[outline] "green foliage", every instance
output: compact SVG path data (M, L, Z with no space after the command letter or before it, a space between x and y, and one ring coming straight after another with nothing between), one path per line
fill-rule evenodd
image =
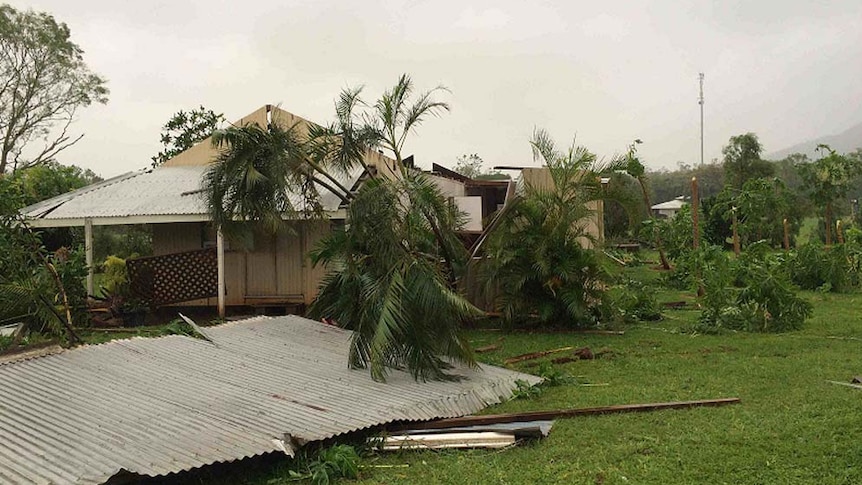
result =
M519 379L515 381L516 388L512 392L512 399L533 399L542 395L543 389L537 385L532 385L526 381Z
M128 294L128 274L125 259L120 258L112 255L107 257L105 261L102 265L103 273L102 285L107 292L113 294Z
M828 230L825 240L827 244L832 244L831 234L834 230L835 206L845 198L856 179L862 172L862 161L859 157L842 155L825 145L820 145L817 149L825 151L827 155L812 163L805 163L798 165L799 174L813 203L823 210L823 219Z
M488 296L495 299L509 325L521 324L536 314L539 323L580 327L597 324L600 315L601 304L608 276L602 265L599 253L588 246L592 239L587 229L590 218L594 213L586 204L603 196L598 174L604 170L596 164L596 157L585 148L573 146L564 152L558 151L544 131L537 131L533 139L534 157L545 161L551 180L550 186L527 183L521 196L508 204L501 216L500 223L491 233L487 242L486 256L479 264L479 277Z
M62 335L66 318L61 289L48 267L54 268L68 298L73 323L80 325L86 324L85 301L86 297L82 279L87 274L82 251L70 251L64 248L54 253L45 250L37 234L23 226L19 211L23 197L20 186L0 176L0 255L0 310L0 321L23 321L31 329L53 335Z
M731 137L728 145L723 148L725 178L727 185L738 189L743 187L744 183L750 179L771 177L774 173L774 169L771 163L760 158L763 148L754 132Z
M762 242L753 245L744 252L736 263L732 262L724 251L714 246L708 246L693 252L692 257L697 267L694 271L695 279L704 289L702 300L703 309L700 319L700 329L714 331L726 329L754 332L783 332L802 328L804 321L812 315L812 305L797 295L797 289L793 284L786 266L781 258L769 253L768 246Z
M724 168L718 163L709 163L693 166L680 163L676 170L649 171L645 174L649 181L649 186L652 202L659 203L669 201L681 196L690 195L690 184L692 177L697 177L699 185L699 196L704 199L714 196L724 188L725 182Z
M90 71L84 62L82 49L70 39L70 31L65 23L58 23L49 13L17 10L6 3L0 6L0 71L2 78L0 85L0 139L4 140L0 149L0 174L36 166L53 160L57 154L81 139L68 134L68 129L74 119L76 110L94 102L106 103L108 91L104 79Z
M352 446L342 444L333 446L323 450L319 453L316 459L309 464L309 471L311 475L311 481L316 485L328 485L340 478L356 479L358 475L359 463L359 457L355 450Z
M337 444L330 447L320 449L315 453L311 453L304 449L294 458L291 469L287 470L287 480L273 479L266 482L271 484L286 481L295 481L308 480L315 485L328 485L336 483L342 478L353 479L358 478L360 457L353 446L342 444ZM313 455L313 459L308 456Z
M211 135L225 119L223 115L201 106L188 112L181 110L174 114L171 118L162 128L161 141L163 148L157 155L151 158L153 168L158 167L168 160L197 144Z
M691 206L686 204L678 211L672 219L656 219L651 223L653 227L649 230L657 231L661 234L667 254L672 260L677 261L683 258L692 250L694 238L693 233L693 222ZM700 214L699 220L701 235L704 231L704 219L703 214Z
M787 218L790 229L791 237L795 237L801 225L802 214L799 197L794 194L778 179L753 178L746 181L740 190L729 186L703 206L707 219L704 229L705 236L714 244L725 245L727 239L732 237L732 215L735 210L738 223L738 229L741 245L746 246L762 239L767 239L774 248L782 245L784 236L783 219Z
M94 257L96 261L102 261L112 255L124 259L133 258L152 255L152 227L148 225L124 225L120 226L93 226L94 250Z
M310 175L304 167L307 153L296 126L285 128L276 123L270 123L265 127L252 124L217 131L212 135L213 144L221 148L219 157L206 171L202 182L204 193L214 224L231 237L245 232L249 223L260 226L271 232L275 232L284 228L283 218L297 218L302 211L307 216L318 214L322 210ZM291 192L305 194L303 207L295 207L290 197Z
M67 166L54 161L48 161L41 165L33 167L27 170L17 172L10 178L13 182L19 184L23 195L23 205L30 205L86 186L102 180L93 171L73 165Z
M787 262L793 282L803 289L831 292L848 292L858 287L862 281L862 246L850 242L826 248L820 242L813 242L802 246L788 255Z
M460 174L470 178L474 178L482 174L483 159L477 154L473 153L474 154L465 154L457 157L457 162L453 170Z
M370 180L363 185L348 208L349 226L326 237L311 254L314 264L325 264L329 271L321 284L320 292L308 312L315 318L332 318L341 326L354 331L349 360L351 367L370 368L373 378L384 380L389 367L406 367L416 379L448 379L449 359L472 365L474 361L468 342L461 336L460 323L478 315L479 311L451 288L454 276L442 260L441 253L460 266L466 259L466 252L454 233L460 224L460 213L422 173L410 172L402 181L395 181L379 178ZM442 248L435 232L443 237Z
M543 387L555 387L566 384L573 381L573 377L566 373L560 370L548 361L542 361L540 364L535 374L543 379L540 385Z
M619 320L625 323L635 323L641 321L656 321L662 319L662 309L656 298L654 290L642 282L634 279L626 279L623 284L608 294L605 306L607 314L604 320Z

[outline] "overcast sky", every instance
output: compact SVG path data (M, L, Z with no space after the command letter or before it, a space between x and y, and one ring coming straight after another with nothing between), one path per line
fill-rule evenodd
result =
M59 157L61 162L79 164L107 177L146 166L159 149L160 128L176 111L204 105L234 120L265 104L274 104L313 121L330 122L334 97L344 87L364 84L370 101L395 82L400 73L410 73L420 90L443 84L452 91L441 98L451 103L451 113L423 124L407 143L420 165L430 167L431 162L453 165L460 154L478 153L488 166L532 164L528 141L535 126L545 128L563 145L576 140L605 158L622 151L635 138L642 139L641 153L651 169L699 161L698 72L705 72L705 158L717 158L728 137L753 130L769 152L819 136L839 132L862 120L862 0L573 1L375 1L287 0L223 1L11 0L14 7L49 12L69 26L90 68L109 79L110 103L85 109L74 127L86 137Z

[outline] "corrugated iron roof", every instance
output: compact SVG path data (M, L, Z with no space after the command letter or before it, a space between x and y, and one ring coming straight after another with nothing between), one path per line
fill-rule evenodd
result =
M677 198L672 200L656 204L650 207L655 210L678 210L687 205L689 205L689 202L680 198Z
M230 461L276 451L292 454L296 445L394 421L421 420L467 415L510 396L516 379L537 383L537 377L489 366L472 369L457 366L454 371L465 379L455 382L416 383L406 372L393 370L386 383L374 382L367 371L347 369L347 354L351 332L295 316L273 318L261 317L205 329L212 342L188 337L136 338L74 349L52 355L0 366L0 483L102 483L122 470L146 476L160 476L217 462Z
M177 166L173 167L162 167L127 174L82 188L24 208L21 212L28 218L49 226L51 221L82 221L86 218L99 219L117 218L117 224L122 224L122 218L141 216L200 216L206 220L207 210L201 194L201 180L207 166ZM341 202L336 195L320 187L321 203L326 211L333 212L338 210ZM337 176L340 182L348 188L353 186L360 177L362 170L358 168L351 173ZM302 199L298 194L291 194L293 204L299 204Z

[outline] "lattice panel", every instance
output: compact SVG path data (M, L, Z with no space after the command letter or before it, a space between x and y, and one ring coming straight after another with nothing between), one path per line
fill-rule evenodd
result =
M132 294L148 302L153 306L175 303L217 296L218 275L217 270L217 255L215 249L206 249L196 251L177 253L159 256L130 259L126 262Z

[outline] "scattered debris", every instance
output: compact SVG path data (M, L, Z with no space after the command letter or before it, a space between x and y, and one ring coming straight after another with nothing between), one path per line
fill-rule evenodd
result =
M827 380L828 383L850 387L858 389L862 389L862 384L849 383L837 381ZM856 382L854 377L854 382Z
M604 250L606 251L603 251L603 254L621 266L626 266L626 263L622 260L616 257L608 251Z
M593 353L589 347L583 347L575 350L573 354L582 360L593 360L595 357Z
M740 403L740 398L728 398L641 404L633 404L586 408L543 411L493 415L469 416L432 421L410 426L415 429L428 429L447 428L455 426L480 425L546 420L589 415L651 411L669 409L684 409L703 406L717 406Z
M851 383L859 384L862 383L862 376L855 376L851 379Z
M8 324L0 326L0 336L13 337L22 329L24 325L21 321L17 323Z
M52 340L43 344L36 345L21 349L8 349L0 353L0 365L32 359L62 352L66 350L58 344L56 340Z
M504 448L515 444L516 440L514 434L510 433L486 432L466 432L464 433L428 434L398 435L385 437L380 444L380 450L389 451L427 449L465 448Z
M554 423L551 419L521 422L506 422L465 426L460 426L426 429L421 427L398 430L398 434L389 436L370 438L368 443L378 446L383 450L426 449L459 448L503 448L514 444L522 440L540 439L548 436Z
M574 349L570 346L561 348L544 351L523 354L513 357L509 358L504 361L506 365L520 362L539 358L555 353L563 352Z

